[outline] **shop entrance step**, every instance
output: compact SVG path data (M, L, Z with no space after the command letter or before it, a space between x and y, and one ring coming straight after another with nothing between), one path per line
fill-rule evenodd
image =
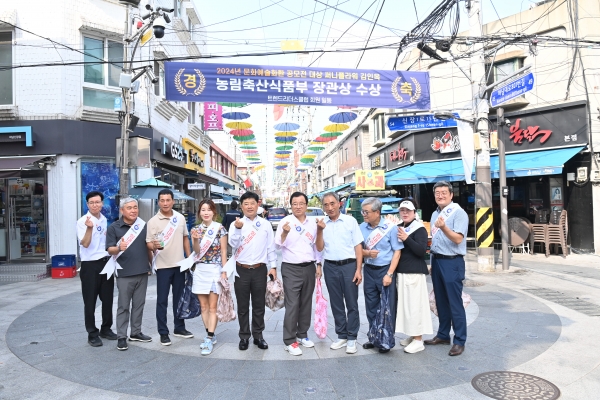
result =
M9 282L34 282L51 277L51 264L40 263L22 264L16 263L14 264L0 264L0 282L4 283Z

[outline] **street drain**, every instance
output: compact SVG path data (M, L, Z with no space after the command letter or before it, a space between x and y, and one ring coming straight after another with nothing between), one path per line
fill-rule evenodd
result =
M553 290L542 288L537 288L535 289L525 289L523 290L544 299L590 316L600 316L600 307L596 304L566 295L564 293Z
M539 400L554 400L560 398L560 391L557 386L546 380L532 375L507 371L494 371L480 374L475 376L471 381L472 385L477 391L490 398L502 400L508 399L515 400L528 400L532 399Z

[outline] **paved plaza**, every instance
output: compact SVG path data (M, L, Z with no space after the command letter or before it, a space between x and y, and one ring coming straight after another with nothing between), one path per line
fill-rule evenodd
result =
M291 357L284 349L282 338L283 311L267 311L265 337L270 347L265 352L254 346L244 352L238 350L237 321L219 325L217 331L218 343L212 355L201 357L199 347L205 331L200 317L187 322L187 328L197 335L193 340L172 337L172 346L161 346L156 330L155 309L156 289L154 277L149 286L142 330L154 339L151 343L129 343L129 351L116 351L116 341L104 340L104 346L95 349L87 345L79 278L0 285L0 399L126 399L133 398L182 399L284 399L297 398L326 399L330 398L359 399L389 398L438 399L487 398L473 388L471 381L478 374L491 371L510 371L527 373L550 381L561 390L561 398L574 399L595 398L600 389L600 349L592 344L600 327L600 257L588 255L571 255L567 258L517 254L513 258L511 271L488 274L477 273L476 257L468 256L467 291L474 301L467 309L468 335L465 353L458 357L448 357L449 346L433 346L418 354L405 354L399 344L388 354L362 349L352 355L328 349L335 337L333 318L329 315L329 336L321 341L311 331L315 349L304 349L302 357ZM357 342L365 343L367 328L363 297L360 297L362 329ZM432 314L435 332L437 320Z

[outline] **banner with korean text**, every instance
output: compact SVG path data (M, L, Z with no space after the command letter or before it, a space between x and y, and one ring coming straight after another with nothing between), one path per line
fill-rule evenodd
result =
M201 63L166 62L165 70L166 99L172 101L204 102L208 101L244 103L277 104L291 104L319 106L350 106L430 110L429 72L408 71L356 70L347 69L315 68Z
M359 191L362 190L385 190L385 170L356 170L355 173L355 189Z
M222 114L222 106L214 102L204 102L204 131L223 131Z

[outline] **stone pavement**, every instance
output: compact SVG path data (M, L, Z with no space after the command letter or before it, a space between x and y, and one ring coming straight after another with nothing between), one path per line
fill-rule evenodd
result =
M83 307L78 279L52 280L4 285L0 287L0 399L48 398L69 399L162 398L166 399L261 398L287 399L292 398L400 398L404 399L487 398L475 390L470 383L475 374L490 371L516 371L535 375L548 380L560 388L563 398L594 398L600 389L600 349L590 344L600 328L599 316L593 316L595 307L600 307L600 257L572 255L567 258L524 255L513 256L511 271L488 274L477 273L475 256L469 255L466 292L472 295L473 302L467 309L469 327L466 351L461 357L447 357L448 346L427 347L425 351L412 355L404 353L399 345L386 355L360 348L357 354L347 355L344 350L332 351L329 346L335 336L331 314L329 336L322 341L310 332L316 348L305 349L302 357L291 357L284 351L281 325L284 311L267 311L265 336L270 348L264 352L253 346L246 352L237 351L237 321L219 325L217 335L219 343L212 355L203 357L198 348L205 331L200 318L189 321L187 327L197 335L194 339L171 338L174 345L166 347L159 344L154 314L156 293L153 277L148 292L142 331L154 337L152 343L130 343L128 351L118 352L114 341L104 340L104 347L90 348L83 324ZM366 341L367 324L361 296L361 330L358 343Z

